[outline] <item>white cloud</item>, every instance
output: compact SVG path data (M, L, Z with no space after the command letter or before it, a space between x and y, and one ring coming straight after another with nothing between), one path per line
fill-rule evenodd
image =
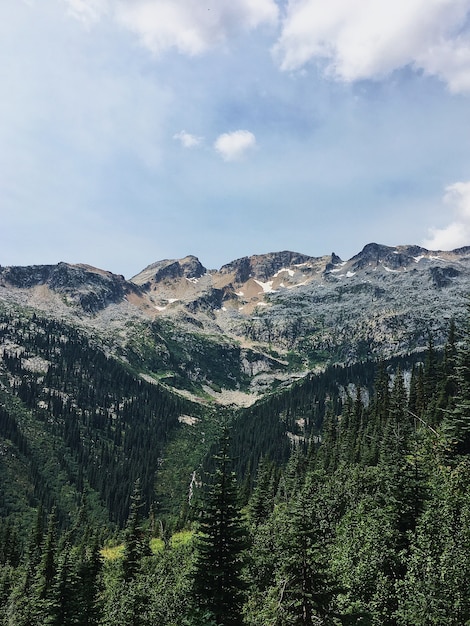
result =
M256 146L256 138L252 132L245 130L238 130L233 132L221 134L216 140L214 144L214 148L222 157L226 161L233 161L241 159L245 154Z
M175 48L181 53L193 56L198 55L217 45L225 42L228 37L239 32L253 29L265 23L276 23L278 16L278 9L274 0L206 0L206 2L199 2L192 0L115 0L115 16L119 23L133 32L138 36L142 44L154 54L159 55L168 49Z
M449 223L446 227L441 229L435 228L431 228L429 232L429 238L423 241L423 246L432 250L450 250L461 247L470 245L470 182L457 182L447 187L444 197L444 201L451 209L454 215L454 220Z
M338 80L349 82L364 79L376 79L384 77L395 70L409 65L427 74L437 76L446 82L451 90L456 92L470 90L470 42L463 32L470 10L470 0L341 0L330 0L326 3L315 0L288 0L280 37L273 50L281 68L288 71L299 70L308 62L315 61L322 63L326 74Z
M68 11L71 16L81 21L86 25L90 25L98 21L106 12L108 8L108 0L64 0L68 6Z
M173 139L180 141L181 145L185 148L191 148L199 146L202 143L203 139L202 137L199 137L186 132L187 131L183 130L173 135Z

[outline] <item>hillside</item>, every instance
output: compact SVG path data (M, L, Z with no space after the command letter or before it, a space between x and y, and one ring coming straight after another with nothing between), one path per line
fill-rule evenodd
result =
M317 436L324 417L326 398L340 398L351 382L372 392L373 364L379 359L397 359L409 369L431 342L438 350L445 342L451 320L462 321L470 284L470 248L434 253L415 246L386 247L371 243L346 263L334 254L318 258L290 252L257 255L230 262L218 270L208 270L194 257L154 263L130 280L86 265L67 265L0 268L0 406L4 513L22 515L41 500L48 509L55 505L65 520L69 506L76 507L84 488L89 489L99 518L122 525L127 516L127 504L135 479L140 477L147 506L156 501L162 514L177 514L223 423L235 422L234 443L240 472L253 471L263 453L285 462L293 441L307 441Z
M313 369L336 363L350 363L424 350L430 333L436 346L443 346L450 319L461 320L465 309L465 298L470 286L470 247L447 252L432 252L416 246L391 247L370 244L346 262L337 256L313 257L288 251L242 258L225 265L218 270L207 270L196 257L155 262L130 280L86 265L67 265L0 268L0 300L6 308L13 305L29 308L80 327L105 342L111 354L129 361L144 374L163 380L170 387L193 393L191 397L227 404L249 405L276 385L287 385Z
M282 252L240 259L208 272L195 257L154 263L131 280L83 264L0 268L0 624L26 626L35 623L106 626L113 624L219 626L280 624L359 624L399 626L442 624L460 626L470 620L468 584L470 492L468 419L470 355L467 305L470 248L435 254L417 247L389 248L372 244L348 261ZM223 602L216 591L223 580Z

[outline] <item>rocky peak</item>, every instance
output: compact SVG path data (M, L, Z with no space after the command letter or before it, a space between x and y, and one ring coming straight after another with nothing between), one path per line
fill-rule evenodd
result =
M332 253L330 259L326 264L325 269L326 272L330 271L336 267L337 266L343 263L342 259L337 255L333 252Z
M375 268L380 265L388 269L398 271L415 264L418 258L429 254L429 251L418 246L402 246L392 247L373 243L366 245L360 253L356 255L350 260L351 268L354 272L369 267Z
M56 265L44 265L20 267L6 267L0 269L0 286L26 290L41 286L45 286L53 292L61 294L65 297L68 303L78 305L84 310L91 313L104 308L112 302L117 302L123 299L126 294L137 288L127 283L123 276L114 274L86 265L75 265L62 262Z
M165 281L171 281L182 278L193 279L199 278L207 272L206 268L201 264L198 258L192 255L188 255L182 259L176 260L163 260L152 264L148 266L141 272L132 278L131 281L136 284L141 285L147 288L151 284L159 283Z
M199 278L204 275L207 271L205 267L201 264L198 258L192 255L190 255L178 261L182 271L182 275L186 278Z
M291 267L292 265L301 264L315 260L314 257L290 251L280 251L282 252L270 253L241 258L223 266L220 270L220 274L235 274L235 283L242 283L246 282L251 278L265 281L269 279L281 269Z
M466 246L454 250L453 252L458 256L465 257L470 255L470 246Z

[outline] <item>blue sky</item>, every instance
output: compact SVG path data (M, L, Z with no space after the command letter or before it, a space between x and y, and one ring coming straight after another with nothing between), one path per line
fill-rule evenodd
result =
M194 254L211 269L243 255L288 249L316 256L335 252L346 260L371 241L392 245L414 243L438 250L470 245L470 0L283 0L2 0L0 7L0 265L83 262L131 277L152 261Z

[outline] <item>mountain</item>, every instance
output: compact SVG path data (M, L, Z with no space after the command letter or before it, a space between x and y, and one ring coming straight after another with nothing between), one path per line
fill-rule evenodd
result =
M431 335L435 346L443 345L451 318L458 320L463 316L470 287L470 247L444 252L429 251L418 246L386 246L372 243L346 262L335 254L319 257L285 251L241 258L224 265L218 270L207 270L195 256L155 262L131 279L85 265L58 264L54 266L10 267L0 268L0 299L4 307L20 306L79 326L105 342L110 353L131 363L145 376L153 377L197 400L212 401L221 404L250 404L274 386L288 385L311 370L335 363L348 363L422 351L426 347Z
M138 477L147 506L153 501L161 515L180 515L223 424L233 423L233 448L240 476L251 474L264 454L281 464L288 457L291 443L317 437L329 402L339 406L352 385L363 387L365 399L372 389L375 362L383 358L389 366L410 369L428 346L443 347L453 318L459 326L465 314L470 284L470 247L438 253L415 246L386 246L370 244L346 262L335 254L315 257L288 251L245 257L208 271L195 256L155 262L131 279L82 264L0 267L0 517L14 515L24 523L37 503L56 508L63 522L79 504L82 493L87 491L97 520L122 526L127 516L127 504Z
M469 348L468 304L470 248L435 253L416 246L369 245L346 262L335 254L317 257L286 251L242 258L210 271L194 256L152 263L131 280L84 264L0 268L0 624L91 623L194 624L215 623L201 602L205 588L211 595L220 563L220 542L237 548L226 553L230 581L246 555L244 619L247 625L292 622L398 624L444 623L456 626L470 622L468 521L470 517ZM216 577L207 585L194 584L208 568ZM221 620L239 583L231 584ZM236 610L230 623L244 621Z

